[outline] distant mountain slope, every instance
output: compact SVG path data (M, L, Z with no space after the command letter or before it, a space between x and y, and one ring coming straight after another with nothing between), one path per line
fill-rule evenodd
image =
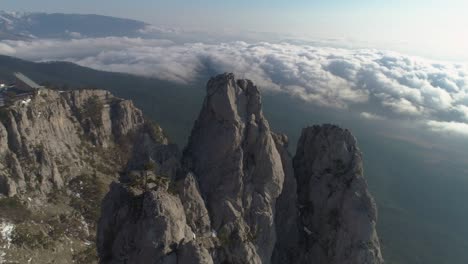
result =
M66 14L54 13L55 14L39 13L24 13L0 11L0 40L5 39L10 39L14 40L21 39L46 38L68 38L91 37L122 36L130 37L142 35L140 31L149 25L146 23L134 20L98 15Z
M37 82L42 84L46 82L64 89L83 87L92 87L109 90L116 96L133 100L138 108L142 109L144 113L162 125L174 141L182 145L187 139L192 123L196 119L204 94L204 83L196 82L190 86L177 84L152 78L142 77L128 74L99 71L66 62L35 63L11 57L0 55L0 79L9 82L14 81L13 73L19 71L27 75Z

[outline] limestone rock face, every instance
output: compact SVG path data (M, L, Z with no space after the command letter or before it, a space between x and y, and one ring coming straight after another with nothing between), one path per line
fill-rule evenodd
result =
M131 102L114 97L109 92L101 90L80 90L62 93L50 90L44 90L34 96L28 104L18 101L14 105L2 110L2 119L0 123L0 192L8 197L25 191L27 186L46 195L54 187L59 189L70 179L84 172L88 166L94 148L110 148L119 143L118 139L133 131L137 131L144 123L143 116L140 110L136 109Z
M222 242L217 254L220 264L224 261L230 263L269 263L276 240L276 233L274 223L275 202L281 192L284 179L283 165L268 123L264 117L261 108L261 102L259 90L249 80L236 80L233 74L223 74L210 80L207 86L207 95L198 119L195 124L187 147L185 151L185 163L189 170L193 171L199 181L201 192L205 198L213 229L218 233Z
M183 155L179 155L176 148L163 140L157 145L149 136L155 133L142 133L138 139L128 169L137 170L148 160L154 160L159 166L150 173L151 184L136 188L131 180L113 183L110 191L103 202L98 231L98 252L102 263L143 263L258 264L281 263L383 264L375 226L377 214L375 204L367 189L362 170L362 159L355 139L349 131L330 125L312 127L304 129L294 160L288 152L288 140L286 136L273 133L262 112L260 93L250 80L237 80L233 74L222 74L210 80L207 86L207 95ZM135 172L139 179L148 177L147 172ZM125 114L128 120L136 119Z
M177 256L178 256L178 262L176 263L187 264L193 263L206 264L213 264L213 262L212 258L209 253L204 247L199 247L194 240L182 245Z
M149 260L158 263L170 262L172 258L177 261L176 251L179 243L193 239L193 234L190 228L186 223L184 209L179 198L163 190L148 191L140 195L135 195L128 190L119 185L115 184L104 201L104 210L100 222L100 227L98 235L98 248L102 263L145 263Z
M368 190L363 174L362 158L355 139L349 131L330 125L315 126L304 129L300 138L296 155L294 159L294 168L298 186L298 203L300 210L300 220L304 258L305 263L322 263L339 264L343 263L360 264L368 264L383 263L378 239L375 227L377 215L376 205Z
M134 106L132 102L118 98L103 90L88 90L58 91L47 89L41 89L25 98L17 99L7 106L0 108L0 208L0 222L11 228L11 236L18 238L6 244L4 240L0 241L0 255L4 262L33 263L98 263L95 251L96 231L101 202L108 191L110 182L119 180L120 175L134 168L142 170L143 164L134 161L146 162L153 158L159 173L171 176L178 168L179 156L177 148L169 144L160 127L144 119L141 111ZM148 194L145 201L153 206L154 199L178 203L158 193L154 197ZM163 231L160 236L168 240L179 240L180 233L167 235ZM155 226L170 230L172 223L172 219L165 227L163 222L154 221ZM175 228L179 227L175 221Z
M179 195L185 210L187 216L187 220L188 224L196 234L198 236L211 236L211 231L212 233L210 218L205 202L202 197L199 188L198 183L196 179L192 173L188 173L184 178L179 181Z

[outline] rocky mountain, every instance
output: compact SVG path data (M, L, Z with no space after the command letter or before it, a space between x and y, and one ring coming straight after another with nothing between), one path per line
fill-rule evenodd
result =
M0 11L0 39L19 40L29 40L37 38L49 38L70 39L86 37L95 37L124 36L131 37L144 36L151 29L155 28L141 21L97 15L67 14L55 13L51 14L47 13L33 13Z
M117 98L106 91L98 90L85 90L62 92L44 89L29 98L18 99L12 106L0 109L0 254L0 263L89 263L98 262L95 250L95 238L97 222L100 214L100 204L111 182L118 179L123 171L140 166L141 161L137 157L148 156L144 152L166 152L167 140L158 126L144 119L142 112L134 107L132 102ZM164 163L164 156L157 161Z
M299 223L304 232L301 239L306 262L335 264L342 263L383 263L379 242L375 227L377 219L377 209L374 201L367 189L367 185L364 179L362 159L356 140L349 131L330 125L308 127L303 130L293 162L294 169L298 187Z
M331 125L315 126L304 129L294 158L288 153L288 137L273 132L263 113L260 92L250 80L237 80L233 74L222 74L208 81L206 96L186 147L182 153L173 145L158 125L144 118L143 113L129 101L118 98L104 90L85 90L63 91L44 89L27 98L20 99L0 111L0 263L97 263L142 263L359 263L378 264L383 263L375 227L377 211L363 176L361 155L355 139L349 131Z
M146 263L150 260L156 263L375 263L383 263L375 227L377 213L375 204L367 189L362 170L362 159L354 137L347 131L332 125L316 126L304 129L296 155L293 160L287 150L287 137L273 133L262 112L260 93L254 84L247 80L237 80L233 74L223 74L208 81L206 98L180 162L175 173L164 176L151 173L145 177L145 186L137 185L138 179L113 183L103 202L97 240L98 252L102 263Z

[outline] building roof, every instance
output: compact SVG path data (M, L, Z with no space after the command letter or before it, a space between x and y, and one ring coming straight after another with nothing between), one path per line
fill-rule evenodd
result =
M17 73L14 73L15 77L16 77L30 87L34 89L38 89L42 87L23 74L19 72L15 72Z

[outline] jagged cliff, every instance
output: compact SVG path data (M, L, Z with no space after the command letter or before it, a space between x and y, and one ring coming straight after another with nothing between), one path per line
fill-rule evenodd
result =
M298 189L299 226L303 229L301 240L301 252L304 252L303 259L311 263L324 263L337 264L341 263L360 264L383 263L379 242L375 227L377 219L377 210L376 205L368 190L363 174L362 158L355 139L349 131L332 125L310 127L303 129L294 160L294 168Z
M112 96L109 92L100 90L84 90L68 92L61 92L44 89L30 98L17 101L9 107L0 109L0 212L0 263L90 263L97 262L94 243L97 223L99 217L101 200L108 191L109 184L120 177L119 173L131 167L139 167L137 158L168 143L158 126L144 120L142 112L134 107L131 102Z
M202 264L285 263L379 264L383 262L375 228L377 213L375 204L367 189L362 170L362 158L355 139L349 131L331 125L315 126L304 129L294 158L288 151L288 138L272 131L263 113L260 92L250 80L237 80L233 74L223 74L211 79L207 86L207 95L184 152L170 143L159 126L143 118L143 114L128 101L113 96L106 91L86 90L62 92L43 89L29 100L19 101L0 112L0 263L96 263L99 257L100 263L198 263Z
M48 194L54 187L60 189L68 178L72 178L79 175L90 168L94 168L91 163L99 163L103 166L113 166L113 164L106 164L108 160L99 161L100 155L91 156L96 152L89 148L99 148L103 150L121 146L118 142L131 131L135 131L144 124L142 112L134 108L131 102L116 98L105 91L95 90L86 90L62 93L44 89L29 102L25 100L16 102L13 106L2 110L2 118L0 126L0 154L4 162L0 162L0 177L1 181L0 190L4 195L11 196L32 190L42 194Z
M150 187L133 188L131 182L113 184L109 193L104 200L98 234L98 250L102 263L300 263L359 263L378 264L383 263L375 227L376 219L376 206L369 193L362 172L362 159L354 137L346 130L330 125L305 128L293 160L287 149L287 136L273 133L262 112L260 93L254 84L247 80L237 80L233 74L224 74L211 79L207 86L207 95L187 145L175 172ZM161 176L150 174L155 180Z

